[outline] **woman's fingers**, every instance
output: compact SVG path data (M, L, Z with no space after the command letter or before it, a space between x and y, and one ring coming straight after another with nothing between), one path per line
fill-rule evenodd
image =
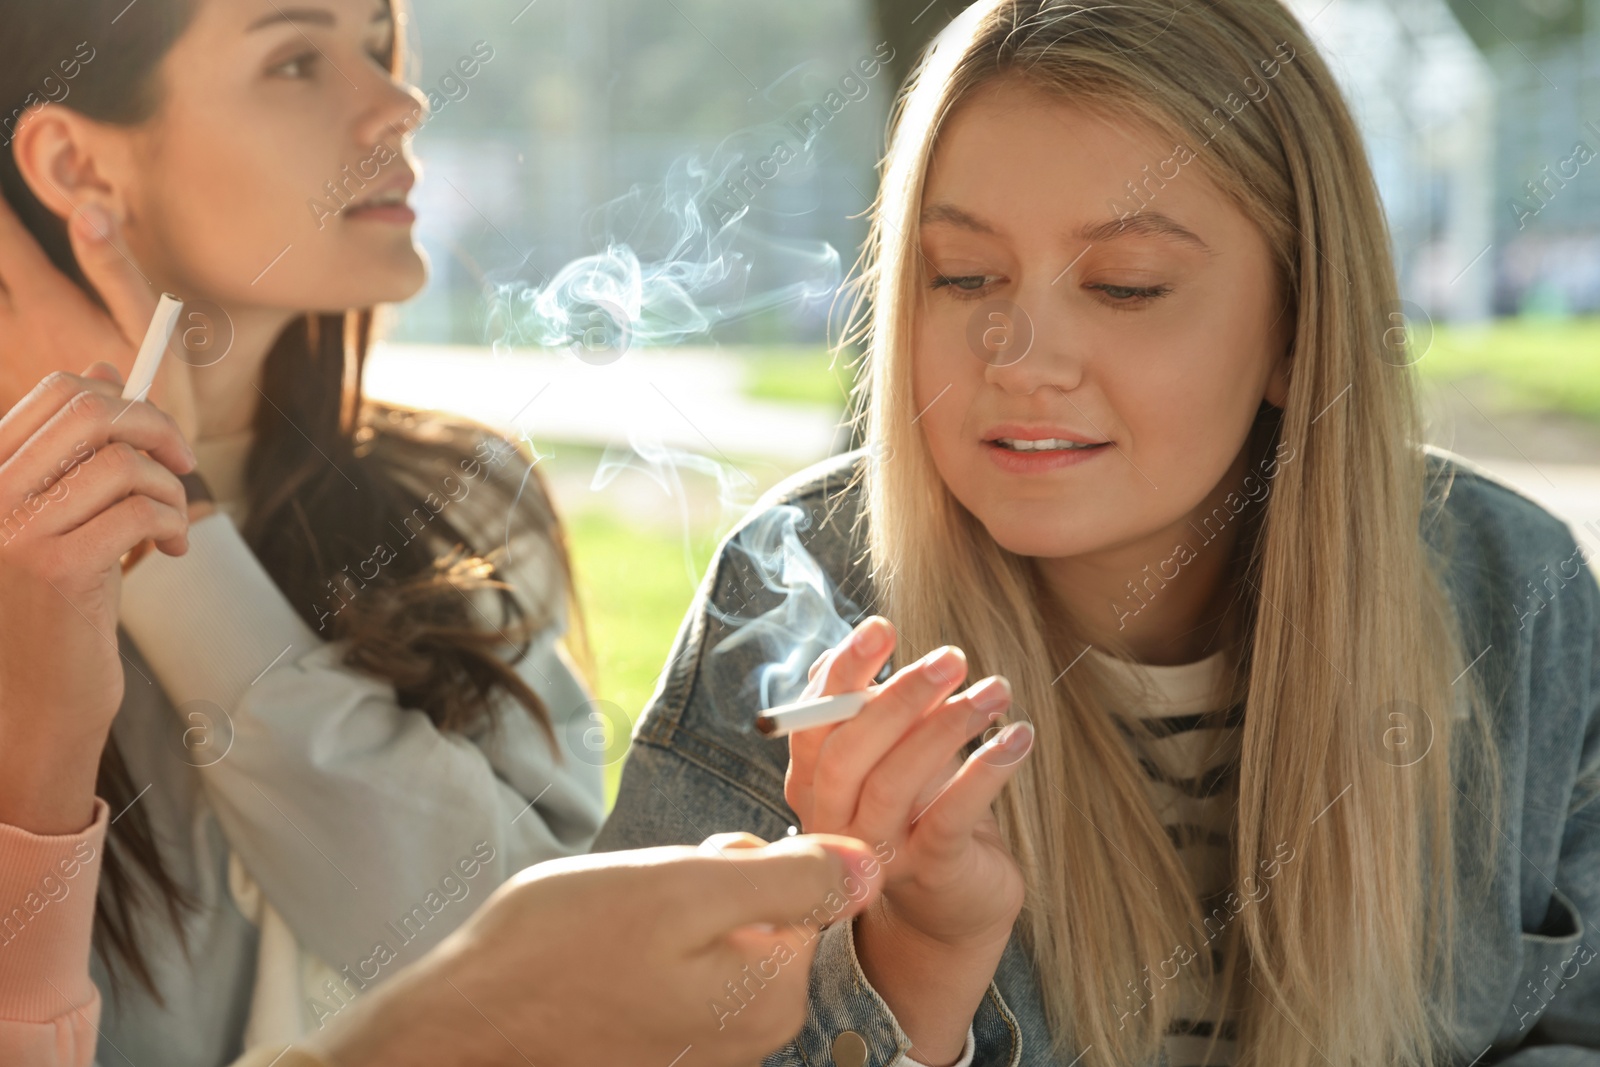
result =
M894 651L896 635L892 625L881 616L871 616L858 624L847 639L820 658L802 696L808 697L837 694L867 688ZM786 781L786 795L792 808L806 819L811 793L812 770L820 746L836 726L826 726L794 733L789 739L790 766Z
M1010 724L971 754L945 786L914 819L913 839L919 854L934 862L951 859L969 846L975 826L991 814L993 802L1030 752L1034 741L1034 728L1025 720Z
M18 463L17 469L59 476L112 442L122 442L147 453L174 473L186 473L194 468L195 456L172 419L151 404L121 400L118 387L109 381L69 375L53 375L0 423L0 455L13 457L5 464Z
M178 511L187 511L186 494L182 484L170 470L128 444L114 442L98 450L69 477L58 479L44 495L48 505L40 510L35 521L43 535L65 534L85 524L122 498L135 495L147 496Z
M939 706L966 676L965 654L952 646L944 646L896 674L855 718L840 725L823 740L812 776L814 829L824 831L841 830L849 825L857 810L861 785L874 766L911 731L930 710Z
M817 695L831 695L863 689L870 685L893 651L896 640L896 632L888 620L880 616L870 616L856 626L849 637L833 650L818 673L823 679Z
M186 549L188 518L186 510L178 510L147 496L135 495L121 501L62 538L63 545L74 559L88 560L94 573L117 566L123 555L146 541L152 541L168 555L181 555Z
M1010 685L1002 677L990 676L949 701L924 719L872 769L861 786L858 806L850 822L852 832L872 840L904 837L908 823L927 802L923 799L945 783L960 765L959 754L966 743L989 728L1011 705Z
M87 379L107 382L116 388L119 396L126 381L119 368L106 360L97 360L84 371L82 376Z
M82 376L60 371L47 374L16 403L0 417L0 459L14 454L78 395L85 392L92 392L111 400L120 397L121 385L100 374L93 376ZM104 366L98 360L93 366Z

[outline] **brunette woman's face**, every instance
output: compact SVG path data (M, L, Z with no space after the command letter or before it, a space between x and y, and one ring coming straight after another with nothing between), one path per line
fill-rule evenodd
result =
M1124 548L1157 560L1238 459L1262 399L1282 406L1291 329L1263 235L1173 144L1139 124L1112 120L1009 80L986 86L953 113L940 135L926 184L921 216L922 292L914 323L914 393L920 426L942 479L1002 547L1027 556L1062 558ZM1142 211L1128 184L1142 187L1153 174ZM1098 446L1074 451L1068 441Z
M402 204L416 172L403 137L426 114L423 95L391 78L386 63L395 30L387 3L359 0L196 0L193 20L160 65L161 105L153 119L131 130L123 197L125 241L149 274L187 298L204 297L227 306L253 306L291 311L338 311L408 298L426 281L426 263L413 241L411 211ZM342 211L342 207L398 193L399 207Z

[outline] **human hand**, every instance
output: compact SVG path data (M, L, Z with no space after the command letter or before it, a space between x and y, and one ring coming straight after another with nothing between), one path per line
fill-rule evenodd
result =
M913 1041L912 1056L932 1065L959 1059L967 1030L1009 940L1025 894L1021 872L999 832L991 804L1032 747L1032 727L1024 722L1010 724L963 761L960 751L1010 706L1009 685L999 677L987 678L953 699L949 696L967 674L962 651L947 646L894 674L851 721L792 734L785 795L808 832L841 833L889 843L895 859L887 866L883 894L855 923L855 950L864 975ZM866 689L892 653L896 634L885 619L873 617L860 624L847 641L817 660L804 696L821 696Z
M1001 838L990 806L1031 746L1032 730L1026 723L1012 724L963 761L959 754L966 743L997 720L1010 705L1010 686L1000 677L987 678L953 699L947 699L966 675L965 655L948 646L897 672L852 720L792 734L785 794L806 832L835 833L891 844L897 857L886 877L881 908L924 938L949 947L1006 941L1022 903L1021 872ZM819 659L803 697L825 696L868 688L893 651L897 635L888 621L875 616L862 622L845 642Z
M815 937L796 926L831 899L845 902L835 917L846 920L869 902L875 892L873 855L862 842L830 836L788 838L769 845L741 834L715 836L700 847L664 847L572 857L531 866L502 885L466 923L419 962L402 970L303 1045L335 1067L432 1067L439 1062L504 1067L674 1062L677 1056L697 1065L749 1065L794 1036L804 1022ZM728 982L740 987L753 972L761 978L736 1001L727 990Z
M187 551L185 492L176 475L193 470L195 459L171 418L151 405L122 400L116 371L98 363L83 376L53 373L0 418L0 820L41 832L74 832L83 826L74 816L92 808L94 772L112 720L122 700L124 679L116 637L123 555L148 538L169 555Z
M54 265L5 200L0 196L0 350L7 354L0 362L0 412L10 408L49 374L81 366L86 358L111 364L125 382L160 297L119 244L118 223L101 207L86 204L66 221L74 255L85 277L106 304L104 309ZM146 399L175 418L187 441L198 439L199 419L190 368L182 359L166 358Z

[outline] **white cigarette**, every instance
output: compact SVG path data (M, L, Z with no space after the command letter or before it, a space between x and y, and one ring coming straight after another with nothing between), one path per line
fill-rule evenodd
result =
M867 701L878 693L875 687L866 690L804 700L772 708L756 718L755 725L759 732L769 737L783 737L797 731L846 721L858 715Z
M183 303L178 297L163 293L135 360L122 396L126 400L143 400L151 387L176 326Z

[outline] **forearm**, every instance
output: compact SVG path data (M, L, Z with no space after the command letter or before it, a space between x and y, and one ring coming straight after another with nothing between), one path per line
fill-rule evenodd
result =
M936 1067L956 1063L963 1054L968 1030L988 989L1005 948L1006 940L960 948L936 944L893 921L888 913L891 906L881 898L855 921L855 948L864 975L880 995L913 1045L908 1054L916 1061Z
M469 963L463 963L462 943L456 942L401 970L383 985L298 1043L330 1067L430 1067L442 1063L491 1063L514 1062L508 1051L535 1062L544 1062L553 1050L527 1041L527 1019L518 1020L518 1043L507 1050L509 1038L488 1019L462 989L471 987ZM530 1014L546 1010L535 995L536 981L522 1007ZM481 968L489 950L482 944L472 947Z

